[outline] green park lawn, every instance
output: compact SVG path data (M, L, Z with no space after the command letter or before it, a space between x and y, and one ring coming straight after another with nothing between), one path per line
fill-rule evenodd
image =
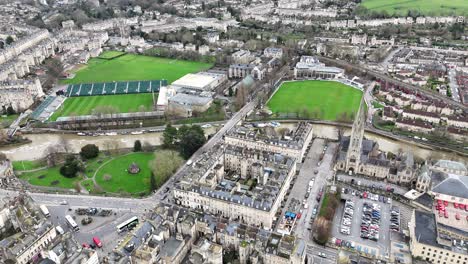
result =
M151 174L151 170L148 165L150 161L154 159L154 153L131 153L131 154L120 156L104 164L96 173L96 182L101 186L104 191L116 193L118 192L133 193L140 193L149 191L149 187ZM134 161L139 166L140 170L139 174L131 174L126 171ZM107 181L103 178L105 174L109 174L112 178Z
M0 129L4 127L6 128L6 127L10 126L12 122L16 120L18 116L19 115L15 114L13 115L0 115Z
M59 171L60 167L55 167L31 172L20 173L19 178L27 181L33 185L51 187L57 187L61 188L70 189L74 188L74 182L81 180L81 177L78 176L74 178L67 178L61 175Z
M45 165L41 162L36 160L30 161L26 160L24 161L13 161L13 170L18 171L26 171L40 168L44 166Z
M122 155L106 155L102 153L96 158L85 162L85 175L81 174L74 178L66 178L59 173L60 166L38 170L39 171L21 173L19 169L21 164L25 164L29 168L37 167L38 161L29 161L15 162L15 169L19 178L27 181L33 185L49 187L55 187L67 189L73 189L75 186L75 182L78 182L91 193L123 193L135 195L149 192L151 171L149 166L149 162L154 159L154 153L134 152ZM126 171L134 161L141 169L139 173L134 175L130 174ZM111 179L107 181L104 178L105 173L111 175ZM98 186L94 185L92 178L94 175Z
M448 1L444 0L363 0L361 5L371 11L381 12L385 12L390 15L406 16L409 10L419 11L421 13L427 16L454 15L468 15L468 0L452 0Z
M123 81L154 80L165 79L170 83L189 73L197 72L211 68L214 64L191 61L187 61L132 54L127 54L110 60L106 59L92 58L85 67L81 67L76 73L75 77L71 79L63 80L63 84L91 83L100 82ZM101 55L107 57L108 54L115 56L114 52L108 52Z
M143 93L141 94L129 94L115 95L95 96L73 97L67 98L61 107L51 116L50 120L55 121L58 117L71 116L88 115L92 114L94 109L99 106L113 106L119 113L138 112L142 105L146 111L152 111L153 103L153 95L150 93ZM157 94L155 94L155 100L157 100Z
M349 116L354 115L359 107L360 101L362 97L362 92L356 89L341 83L333 81L296 81L283 83L279 89L267 104L268 108L274 113L297 113L302 114L306 109L312 117L315 112L322 120L337 120L344 112Z

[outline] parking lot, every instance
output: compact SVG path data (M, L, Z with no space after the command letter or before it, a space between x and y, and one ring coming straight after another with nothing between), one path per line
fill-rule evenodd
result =
M94 245L92 238L97 237L102 241L102 248L100 248L101 254L106 255L114 249L126 234L126 232L118 233L117 232L115 227L136 214L128 210L107 210L99 208L95 214L84 214L80 215L76 209L88 209L91 207L71 207L68 205L48 205L47 207L50 213L50 219L55 226L59 226L66 232L74 232L75 238L81 245L85 244ZM65 219L64 215L69 215L73 217L79 228L79 231L72 231ZM81 220L88 217L92 218L92 222L86 225L83 225Z
M348 188L347 193L341 193L342 200L335 214L332 235L343 246L364 252L370 255L383 256L389 254L390 240L390 234L392 201L387 200L383 200L370 193L367 194L367 198L361 197L364 193ZM344 218L347 218L346 222L349 229L342 230ZM347 200L348 207L345 212L345 200ZM363 233L368 234L361 237ZM350 210L352 208L352 215Z

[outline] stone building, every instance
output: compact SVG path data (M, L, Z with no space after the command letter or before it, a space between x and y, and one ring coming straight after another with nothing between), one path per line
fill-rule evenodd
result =
M227 144L264 151L268 151L277 153L281 153L294 158L299 162L303 160L307 148L312 139L312 125L308 123L302 122L297 125L289 134L281 138L276 136L268 136L262 133L262 130L253 131L244 127L236 127L230 131L225 136L225 140Z
M200 209L206 212L221 215L226 218L238 220L249 225L267 228L272 228L273 219L285 196L293 176L296 172L296 162L294 158L271 152L248 149L241 147L226 145L221 148L215 153L209 153L210 157L206 157L206 160L196 162L177 185L173 192L174 198L177 204L194 209ZM253 161L250 167L247 163L241 164L240 160L246 159Z
M0 108L6 108L10 106L16 111L22 111L30 107L34 102L36 100L44 96L44 93L39 79L32 80L19 80L3 82L2 84L0 81Z
M337 154L337 160L335 166L337 170L364 175L382 180L386 180L390 182L408 185L412 184L416 179L416 175L417 167L414 161L412 153L399 154L397 157L391 159L387 157L386 153L380 151L378 143L364 138L365 120L366 120L365 113L364 101L362 100L357 116L354 121L350 137L343 137L340 143L340 147Z

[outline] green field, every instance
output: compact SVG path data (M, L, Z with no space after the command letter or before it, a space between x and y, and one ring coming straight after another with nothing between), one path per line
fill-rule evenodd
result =
M148 163L154 158L154 153L131 153L131 154L118 157L103 165L96 173L96 182L107 192L115 192L138 193L149 191L149 184L151 173ZM134 162L140 167L140 172L134 175L127 172L128 167ZM104 178L104 174L108 174L112 177L108 182Z
M0 128L6 128L11 125L11 123L17 119L18 117L18 115L16 114L12 115L7 115L9 116L4 115L0 115Z
M142 110L149 111L153 111L153 95L150 93L143 93L141 94L108 95L102 96L88 96L67 98L61 107L51 116L50 121L55 121L59 117L70 116L89 115L93 113L93 110L100 106L113 106L117 112L120 113L136 112ZM155 100L157 100L157 94L155 94Z
M82 179L81 177L67 178L61 175L59 171L61 167L55 167L32 172L20 173L19 178L27 181L31 184L34 185L52 187L56 187L68 189L72 189L74 187L74 183Z
M283 84L267 104L267 105L273 113L303 113L305 109L311 117L315 115L324 120L336 120L344 113L350 116L357 112L362 96L362 92L356 89L338 82L330 81L297 81L293 82L287 82Z
M197 72L211 68L214 64L191 61L186 61L131 54L127 54L111 60L95 58L90 59L87 65L78 70L75 77L71 79L63 80L63 84L91 83L100 82L125 81L148 80L166 79L170 83L189 73ZM115 52L109 51L100 55L108 58L108 54L115 56Z
M25 180L33 185L49 187L55 187L67 189L74 189L77 182L91 193L120 193L136 195L147 194L150 188L150 182L151 170L149 166L149 162L154 159L154 153L132 152L124 155L106 155L102 153L95 159L85 161L85 171L74 178L66 178L59 173L60 166L41 169L37 171L23 173L16 171L19 178ZM141 169L139 173L134 175L128 173L127 169L134 161ZM29 165L27 167L36 167L37 161L23 161L15 163L17 168L21 164ZM112 176L110 180L105 180L103 176L107 174ZM93 176L97 184L96 187L93 182Z
M25 160L27 161L13 161L12 163L14 172L15 171L24 171L36 169L43 167L45 164L42 163L42 162L34 160L32 161Z
M409 10L417 11L427 16L454 15L468 15L468 0L452 0L448 1L444 0L363 0L361 5L371 11L381 12L385 12L390 15L406 16Z

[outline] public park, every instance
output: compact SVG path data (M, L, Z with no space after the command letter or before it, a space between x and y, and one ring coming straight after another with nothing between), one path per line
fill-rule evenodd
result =
M414 11L427 16L436 16L459 15L468 15L468 1L464 0L452 0L448 1L442 0L410 0L412 1L404 0L362 0L361 5L370 11L383 13L384 12L389 15L407 16L409 11Z
M18 178L31 185L46 191L64 191L106 195L142 197L157 189L200 147L205 143L206 139L203 129L198 125L189 126L183 125L178 128L167 125L162 137L163 146L152 146L135 139L133 148L119 148L117 143L115 147L110 140L103 150L93 144L87 144L81 147L80 153L71 153L67 142L64 138L61 143L51 148L41 160L33 160L13 161L13 169Z
M284 82L267 104L267 106L275 116L282 115L288 116L295 115L299 117L320 119L325 120L334 120L351 117L357 112L363 92L355 88L336 81L328 81L309 80L305 81Z

